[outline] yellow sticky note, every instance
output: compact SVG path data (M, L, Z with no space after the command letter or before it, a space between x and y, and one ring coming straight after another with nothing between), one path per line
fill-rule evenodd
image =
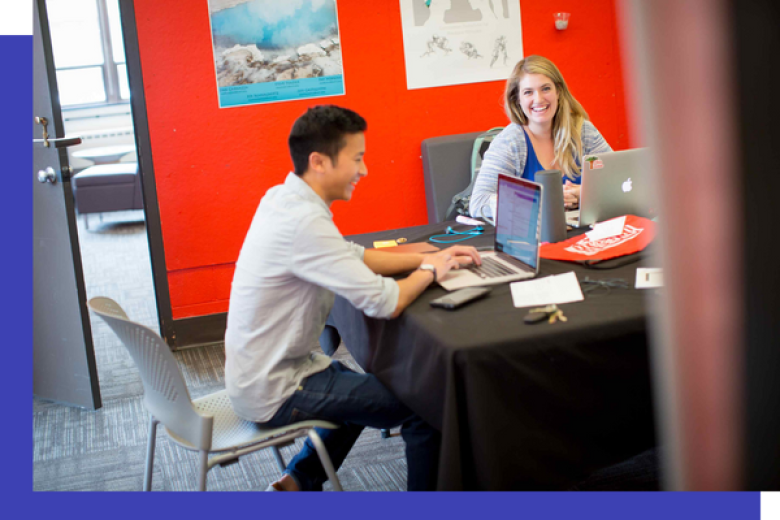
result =
M373 242L374 248L394 247L398 245L396 240L388 240L386 241L375 241Z

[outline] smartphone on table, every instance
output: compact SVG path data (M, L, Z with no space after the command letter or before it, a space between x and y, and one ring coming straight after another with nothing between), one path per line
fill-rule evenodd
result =
M473 287L471 288L466 288L451 292L439 298L433 300L429 303L433 307L443 308L449 310L458 308L470 302L485 296L493 289L489 287Z

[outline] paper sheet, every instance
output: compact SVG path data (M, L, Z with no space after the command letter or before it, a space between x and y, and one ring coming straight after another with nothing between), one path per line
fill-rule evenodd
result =
M407 84L408 89L416 89L499 80L506 81L515 63L524 56L520 1L486 1L400 0L401 25L403 37Z
M599 240L622 234L625 223L626 216L622 216L607 221L596 224L591 231L586 234L591 241Z
M580 301L584 299L578 280L573 271L567 273L531 280L511 283L510 288L514 306L518 308L540 306L551 304L559 304Z

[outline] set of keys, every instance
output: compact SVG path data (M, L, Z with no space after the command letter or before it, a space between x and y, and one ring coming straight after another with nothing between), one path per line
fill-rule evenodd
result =
M524 320L525 323L532 324L538 323L547 320L551 325L557 321L567 322L567 319L557 305L553 304L545 307L530 309Z

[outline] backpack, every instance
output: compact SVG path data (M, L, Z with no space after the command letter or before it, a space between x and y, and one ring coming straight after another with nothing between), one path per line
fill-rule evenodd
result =
M484 155L493 140L503 129L503 127L494 127L476 137L473 144L470 166L471 178L469 185L462 191L453 196L452 201L445 214L445 220L453 220L459 215L469 216L469 203L475 181L480 170Z

